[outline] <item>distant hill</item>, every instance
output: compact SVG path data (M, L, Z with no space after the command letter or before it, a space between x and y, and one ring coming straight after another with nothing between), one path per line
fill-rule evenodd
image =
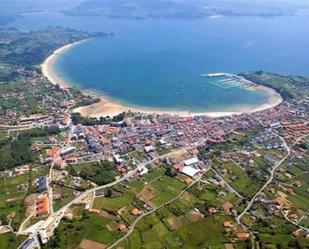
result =
M0 0L0 25L4 24L18 15L27 13L40 12L61 12L68 15L81 16L104 16L112 18L133 18L137 19L158 18L167 18L194 19L213 16L213 17L234 15L237 16L259 16L268 17L290 15L304 15L309 16L309 1L305 0L236 0Z
M32 12L55 11L61 11L69 9L74 7L80 4L86 0L1 0L0 3L0 15L11 15Z
M135 18L139 19L148 18L201 18L209 16L226 15L253 16L264 16L268 17L286 15L293 15L309 13L309 5L308 1L300 0L249 0L193 0L88 0L69 10L65 11L66 14L73 15L85 15L104 16L116 18Z
M205 16L205 14L211 14L211 12L203 8L203 1L198 0L194 1L184 1L162 0L119 0L115 1L107 0L89 0L76 7L71 10L66 12L67 14L76 15L95 15L112 17L119 18L157 18L164 17L187 18L197 18Z
M20 14L36 12L63 11L73 8L86 0L0 0L0 25L3 25L11 20L15 17Z

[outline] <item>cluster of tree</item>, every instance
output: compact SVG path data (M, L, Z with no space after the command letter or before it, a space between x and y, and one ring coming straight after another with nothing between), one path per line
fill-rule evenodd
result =
M301 143L300 142L299 147L305 150L309 150L309 143Z
M58 125L57 127L55 124L55 126L51 126L42 128L35 128L31 130L26 132L24 135L31 137L42 137L47 136L56 135L62 132Z
M106 160L102 162L93 164L91 166L87 167L87 166L83 167L81 171L77 172L74 167L70 167L70 172L72 175L79 176L84 179L87 180L94 182L99 185L103 185L111 182L114 181L115 176L116 176L114 172L115 167L115 163Z
M0 170L4 170L13 168L20 165L30 163L32 162L31 145L31 138L36 137L48 136L51 135L58 134L60 131L59 127L50 127L41 129L37 128L33 129L29 131L22 132L14 138L9 138L0 140Z
M10 162L12 166L23 165L21 164L29 163L32 161L31 150L31 143L28 135L21 135L16 138L18 139L14 139L11 144L11 162Z
M170 167L169 169L168 167L165 173L165 175L172 177L176 177L177 175L177 171L173 168Z
M100 98L93 98L89 96L88 97L87 99L84 99L79 102L73 107L71 108L73 109L84 106L88 106L99 102L100 100ZM80 97L83 94L80 91L76 90L73 88L71 88L71 90L73 93L73 97L76 98Z
M108 116L104 117L96 118L87 117L83 117L80 113L72 113L71 117L72 119L73 124L78 125L76 124L89 125L87 126L99 125L115 123L118 123L123 121L125 117L126 113L120 113L119 115L112 117L112 118ZM125 126L126 125L124 121L121 125Z
M0 77L0 82L4 82L13 81L17 80L20 76L20 74L16 71L11 71L7 72L1 72Z
M1 47L9 53L2 54L6 56L3 56L0 52L0 61L11 64L15 65L19 65L32 66L37 65L43 62L47 55L51 53L57 48L70 43L91 37L102 36L108 35L103 33L92 33L79 31L68 28L56 27L49 27L44 29L35 31L27 32L21 32L15 29L10 29L0 30L0 37L5 36L9 42L6 44L2 44Z

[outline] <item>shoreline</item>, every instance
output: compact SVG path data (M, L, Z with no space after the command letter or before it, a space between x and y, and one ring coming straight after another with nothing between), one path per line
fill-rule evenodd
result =
M239 111L235 112L228 111L228 112L221 111L207 112L195 112L167 109L127 106L114 100L110 100L110 98L102 94L94 93L90 93L100 98L100 101L94 104L73 109L72 112L79 112L83 116L88 117L115 116L123 112L129 112L127 111L154 114L164 114L175 115L183 117L202 116L202 115L212 117L219 117L235 115L239 115L245 113L253 113L272 108L280 104L283 100L280 94L273 89L263 85L259 85L254 83L254 85L246 88L250 90L262 90L267 92L270 96L267 102L255 108L245 107L240 108ZM57 57L72 47L80 44L89 39L85 39L61 47L57 49L50 55L46 59L41 65L42 73L52 84L58 84L61 88L66 89L70 87L70 83L67 82L59 77L54 70L53 65ZM80 90L86 94L90 94L89 91Z
M71 85L67 82L59 77L54 70L53 65L56 60L58 56L62 54L71 48L84 42L90 38L86 39L85 39L68 44L61 47L52 52L44 61L40 66L42 71L43 76L47 78L52 84L57 85L58 85L63 89L69 88Z

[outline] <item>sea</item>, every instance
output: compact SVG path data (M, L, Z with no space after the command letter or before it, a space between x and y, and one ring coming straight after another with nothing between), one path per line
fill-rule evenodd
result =
M193 20L167 19L147 19L143 20L125 19L117 19L91 16L85 17L73 17L54 12L47 13L33 13L22 15L7 25L11 27L16 27L22 30L33 30L55 25L89 31L112 32L116 35L109 37L91 39L69 49L57 58L53 66L55 71L62 79L79 88L93 91L107 95L112 99L128 106L199 112L236 112L244 108L255 108L269 101L269 93L262 90L250 90L223 78L201 77L202 74L224 72L237 74L242 72L260 70L287 75L291 74L309 76L309 18L304 16L258 17L246 16L216 16Z

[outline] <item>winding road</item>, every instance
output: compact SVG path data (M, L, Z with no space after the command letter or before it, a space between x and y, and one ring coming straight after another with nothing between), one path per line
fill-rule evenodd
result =
M291 148L300 141L307 136L309 135L307 134L300 137L289 147L286 142L282 137L278 135L278 137L282 140L287 151L287 154L279 161L275 164L270 173L270 177L268 180L262 187L253 197L248 204L242 213L236 217L236 220L239 225L241 223L241 219L248 211L252 206L255 201L255 200L261 193L272 181L274 177L275 172L290 155L291 153Z

